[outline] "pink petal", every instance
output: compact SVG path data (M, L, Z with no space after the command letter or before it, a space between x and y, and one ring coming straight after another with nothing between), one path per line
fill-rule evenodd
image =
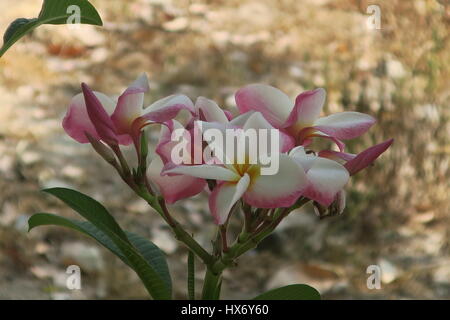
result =
M164 164L170 161L172 149L177 142L178 141L172 141L172 134L173 130L178 129L183 129L182 125L176 120L170 120L166 122L166 126L161 126L160 137L157 145L155 151L161 158Z
M367 131L376 121L374 118L366 114L361 113L357 112L342 112L318 119L314 124L314 128L338 139L352 139L357 137L361 135Z
M177 120L170 120L166 122L167 126L161 126L160 138L155 151L161 158L164 164L172 163L176 166L182 164L203 164L202 159L203 153L200 133L196 133L200 136L196 141L195 136L195 127L187 131ZM182 155L183 157L181 163L173 163L175 159L172 159L172 152L178 152L177 156L179 156L179 149L174 150L181 141L181 137L172 142L172 135L176 129L182 132L183 141L186 142ZM197 152L199 158L195 158Z
M163 167L163 163L157 155L151 162L147 171L147 175L151 182L155 183L158 187L161 194L168 203L173 203L181 199L193 196L201 192L206 187L206 180L185 175L169 176L161 176L161 171Z
M196 113L194 107L191 100L187 96L181 95L172 95L165 98L159 100L154 103L145 109L142 118L146 120L161 123L173 119L177 116L180 111L185 110L189 111L193 117Z
M175 118L181 110L188 110L194 117L195 111L192 102L187 96L181 95L172 95L157 101L148 107L143 111L143 115L135 119L131 125L130 133L136 146L139 146L139 139L141 130L146 126L152 124L160 124L167 125L166 122Z
M230 121L233 119L233 114L228 110L223 110L223 111L225 114L229 122Z
M106 142L115 144L119 142L118 141L115 127L110 117L102 105L100 101L96 96L92 90L83 82L81 85L86 105L87 113L98 134L99 137Z
M240 199L247 189L249 185L250 181L250 177L246 174L237 182L224 182L217 185L212 192L209 198L209 206L214 219L214 222L219 225L225 223L228 217L230 211L234 204Z
M244 200L249 204L255 207L264 208L271 208L288 207L295 203L295 202L307 186L307 181L305 173L302 167L298 165L295 161L285 154L279 154L279 171L274 175L262 175L252 176L250 185L244 196Z
M72 98L70 105L66 114L63 120L62 125L67 134L71 137L77 141L81 143L88 143L89 141L86 136L85 132L89 133L93 137L98 140L101 140L94 126L91 121L87 112L85 101L83 93L80 93ZM114 109L115 102L108 97L102 93L98 92L94 92L98 99L101 103L106 109Z
M202 97L198 97L196 101L195 106L196 112L200 115L199 119L203 121L214 122L224 123L224 124L229 122L227 116L221 108L212 100Z
M395 139L390 139L386 141L371 147L365 150L357 155L352 159L345 164L346 169L353 175L362 170L368 166L372 163L384 152L390 147L394 140Z
M129 134L131 131L131 125L135 119L139 117L142 113L144 97L144 93L149 90L148 80L146 75L142 74L139 78L132 83L122 94L118 99L117 105L114 112L111 117L112 120L118 132L124 134Z
M289 97L278 89L271 86L260 84L252 84L239 89L235 96L236 103L240 113L245 113L253 110L261 112L266 119L276 128L280 128L282 124L286 121L292 109L293 103Z
M326 98L326 93L324 89L318 87L318 89L307 91L297 96L294 107L289 115L289 116L283 126L284 128L293 127L296 132L300 131L303 128L313 125L316 120L320 115Z

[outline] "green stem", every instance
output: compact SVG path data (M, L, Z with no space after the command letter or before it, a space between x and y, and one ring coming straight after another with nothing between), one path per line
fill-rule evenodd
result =
M160 201L161 198L150 195L144 187L138 193L142 198L148 202L150 206L154 208L167 223L176 237L176 239L183 243L192 251L207 265L211 264L213 261L213 257L188 233L184 230L177 220L170 215L165 205L164 200Z
M206 271L204 282L204 284L202 294L202 300L218 300L220 297L220 290L222 278L222 271L221 271L217 273L214 272L208 267Z
M188 279L187 283L188 291L188 296L189 300L195 300L195 256L193 252L189 250L188 255Z
M214 263L211 268L214 273L219 274L226 268L233 265L235 259L251 249L255 248L261 241L273 232L273 231L286 216L291 212L307 203L310 199L300 198L296 204L289 208L279 208L274 213L271 222L253 233L248 233L244 229L238 237L235 243L229 248L228 252L224 253L221 258Z

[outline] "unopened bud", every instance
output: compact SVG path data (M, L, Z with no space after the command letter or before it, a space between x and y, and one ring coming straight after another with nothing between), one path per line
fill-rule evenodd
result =
M115 156L111 149L106 146L105 144L91 136L89 133L85 132L85 134L89 141L92 146L99 155L110 164L115 165L117 164Z

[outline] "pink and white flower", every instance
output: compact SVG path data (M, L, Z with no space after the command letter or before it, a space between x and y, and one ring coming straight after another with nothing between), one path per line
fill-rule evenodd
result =
M326 95L325 90L321 88L304 92L298 96L294 102L285 94L281 91L269 85L257 84L252 84L239 89L235 96L237 106L241 113L245 113L253 110L261 112L268 121L275 127L291 135L296 141L297 145L306 146L311 143L313 138L318 137L329 139L335 142L342 152L344 148L343 140L355 138L363 134L375 123L375 119L368 115L357 112L343 112L334 114L324 117L320 117L325 100Z
M187 110L192 114L196 114L191 100L186 95L172 95L157 101L143 109L144 95L149 89L148 81L146 75L143 74L135 81L115 100L102 93L92 91L86 84L82 83L82 92L73 98L63 122L63 127L67 134L80 143L88 143L86 132L96 139L105 141L110 144L117 144L128 145L133 142L138 144L141 129L147 125L153 123L163 123L176 117L181 110Z
M205 179L216 180L217 184L210 195L209 202L210 209L216 223L221 224L225 223L232 207L242 197L246 203L259 208L271 208L288 207L294 204L307 186L307 181L305 171L295 160L286 154L278 153L279 159L279 170L273 175L261 175L262 165L257 161L252 161L251 156L248 152L248 148L245 147L244 163L237 162L216 164L184 165L173 167L163 171L163 175L172 175L180 174ZM243 129L256 128L265 128L269 124L258 112L250 115L244 124ZM236 143L246 145L245 135L238 135ZM209 127L225 128L219 124L208 123Z
M204 190L207 184L205 179L189 176L191 175L163 175L161 174L168 165L171 164L171 154L173 149L177 142L171 140L171 135L174 129L184 129L181 123L176 120L169 120L166 126L161 126L160 138L156 148L156 153L151 161L147 170L147 176L151 182L157 185L159 191L168 203L173 203L181 199L193 196ZM191 163L192 161L194 149L189 144L188 150L191 151L183 155L185 158L184 162ZM190 139L190 135L184 138ZM193 143L189 140L187 142L190 144Z
M166 171L165 174L180 174L207 179L217 180L219 182L210 195L209 202L210 209L217 224L224 224L231 209L236 202L242 197L246 203L259 208L271 208L288 207L294 204L306 186L306 179L305 174L301 167L293 160L288 156L284 154L280 154L280 169L276 175L260 175L260 166L256 164L232 165L204 165L180 166Z

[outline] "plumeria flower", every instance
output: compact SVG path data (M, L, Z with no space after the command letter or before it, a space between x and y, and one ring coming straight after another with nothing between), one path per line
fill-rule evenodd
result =
M143 109L144 93L149 90L148 79L144 73L139 78L130 85L119 97L117 101L109 97L102 93L92 91L86 84L82 83L82 92L73 98L63 122L63 127L70 137L81 143L89 143L85 133L89 133L93 138L107 142L109 144L117 144L128 145L133 142L137 145L139 142L140 133L142 128L151 123L164 123L169 120L175 118L181 110L187 110L192 114L196 114L192 102L186 95L172 95L157 101Z
M194 105L195 115L191 120L191 123L186 126L191 129L186 129L181 123L176 120L170 120L166 122L166 126L162 126L159 141L155 150L156 155L152 160L148 168L147 173L148 178L157 185L160 192L168 203L173 203L181 199L196 195L201 192L205 188L207 184L205 179L193 177L189 175L160 175L163 170L174 167L171 157L172 150L180 141L172 141L172 135L175 130L180 129L184 130L183 138L187 142L186 153L183 153L183 164L188 164L195 163L194 154L197 149L202 155L203 151L202 139L196 145L194 139L194 131L197 130L196 134L202 134L194 124L195 119L199 119L219 124L229 124L231 117L212 100L202 97L198 97Z
M207 184L205 179L189 176L191 175L162 175L161 172L166 169L174 166L171 157L172 151L179 141L173 141L172 138L173 131L179 129L184 130L183 138L187 143L187 148L188 152L183 153L183 164L194 163L194 151L199 148L202 154L202 141L200 140L200 144L196 145L193 139L195 129L193 124L196 119L224 124L229 122L230 116L225 113L214 101L203 97L198 97L194 106L195 114L192 118L190 123L186 126L191 128L187 130L181 123L174 119L167 121L165 126L162 126L159 141L155 150L155 156L152 160L147 170L147 178L157 186L159 191L168 203L173 203L181 199L193 196L204 190Z
M201 136L201 132L195 122L200 119L203 122L209 122L216 123L216 125L228 125L230 117L212 100L202 97L198 97L194 106L194 117L193 115L185 128L176 120L166 122L166 127L162 127L160 138L155 151L161 158L165 165L172 162L170 156L172 148L178 143L172 140L172 135L175 130L184 130L183 137L189 144L189 149L194 148L202 149L202 140L198 141L199 145L195 144L194 138L197 134ZM194 150L192 149L191 151L183 161L183 163L193 163L194 161L192 154Z
M209 197L209 205L216 224L224 224L233 205L241 198L250 205L261 208L272 208L287 207L292 206L307 186L307 180L305 172L301 166L297 164L296 160L285 154L277 153L279 157L279 171L273 175L261 175L262 165L257 161L253 161L252 154L248 153L248 148L245 139L245 134L237 135L237 143L246 145L240 150L245 150L244 163L237 163L237 161L231 163L192 165L182 165L163 171L163 175L172 175L176 174L187 175L204 179L216 180L217 184ZM244 125L243 130L260 126L266 126L266 121L258 112L248 118Z
M225 137L225 129L233 129L246 128L271 130L275 128L259 113L251 111L233 118L231 114L222 109L212 100L200 96L196 101L194 106L195 114L185 128L189 133L191 139L196 135L201 135L205 130L213 128L222 131ZM166 144L172 145L171 136L174 127L168 122L166 123L168 130L164 130L164 134L162 134L158 145L156 151L161 157L166 165L171 159L165 156L160 150L165 147ZM294 145L294 140L288 135L280 132L280 152L285 152L291 149ZM253 120L248 121L253 115ZM198 149L202 146L194 146ZM194 145L194 140L191 144Z
M342 152L330 150L324 150L319 152L318 155L321 157L332 159L338 161L343 160L345 164L344 165L350 174L353 175L364 169L370 165L383 153L392 145L394 139L389 139L379 144L372 146L358 154L353 154Z
M305 172L308 184L302 194L305 197L318 202L322 205L327 207L336 199L336 195L344 188L349 179L349 173L345 167L336 161L320 157L312 154L308 154L302 146L297 146L289 152L289 156L296 161Z
M200 139L200 144L196 145L194 139L194 131L197 130L196 134L202 135L197 126L194 126L194 121L198 119L211 122L218 124L229 124L232 117L223 110L212 100L202 97L198 97L194 106L195 115L187 126L189 129L184 128L182 124L176 120L170 120L166 122L166 126L161 127L160 138L155 151L156 155L152 160L147 171L147 177L156 185L160 192L168 203L173 203L181 199L193 196L204 190L207 184L205 179L179 174L175 175L161 174L162 171L175 166L172 162L171 155L173 149L180 141L172 141L172 135L175 130L180 129L185 130L183 137L187 143L187 149L189 152L183 153L183 164L194 163L194 152L199 148L202 155L203 149L202 140Z
M334 114L324 117L319 117L322 111L326 95L325 90L321 88L304 92L297 97L294 104L288 96L278 89L268 85L258 84L252 84L239 89L235 96L237 106L241 113L245 113L252 110L261 112L268 121L275 127L291 135L295 140L297 145L307 146L311 143L313 138L318 137L329 139L335 142L342 152L345 146L342 140L355 138L363 134L375 123L375 119L368 115L357 112L343 112Z
M189 176L191 175L176 175L172 176L166 175L161 175L166 163L170 161L172 149L176 144L177 142L170 140L171 134L173 130L183 128L182 124L175 120L170 120L167 124L167 126L162 126L161 129L160 140L156 149L157 151L154 157L150 163L147 170L147 176L151 182L157 185L160 192L166 201L171 204L181 199L193 196L204 190L207 184L205 179ZM191 162L193 157L191 153L186 153L184 162Z

